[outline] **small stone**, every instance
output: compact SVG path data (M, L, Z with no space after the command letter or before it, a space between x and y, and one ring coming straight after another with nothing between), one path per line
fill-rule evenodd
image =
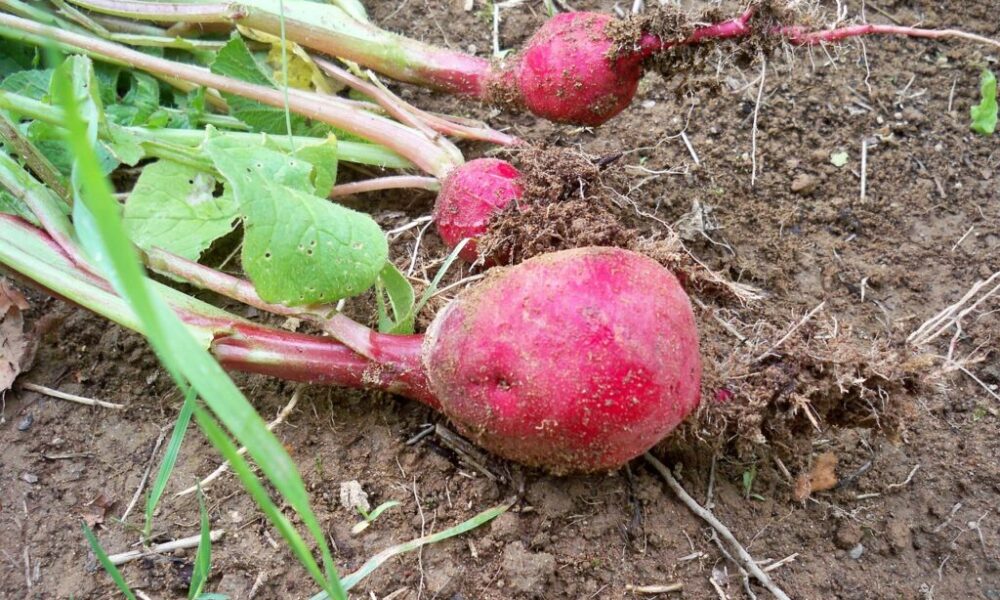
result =
M38 476L31 473L24 473L20 476L22 480L30 484L36 484L39 480Z
M912 547L913 543L911 530L909 524L900 519L891 519L887 525L886 534L891 548L894 554L900 554L908 548Z
M641 104L642 108L646 109L650 109L654 107L656 104L656 102L652 100L645 100L641 102Z
M547 582L555 572L556 564L554 556L543 552L535 553L529 552L521 542L514 542L506 547L503 554L502 567L510 585L517 591L525 593L529 592L541 597Z
M238 571L225 573L218 585L217 591L231 598L236 598L247 597L249 591L253 584L253 582L247 574Z
M803 173L795 177L791 185L792 192L805 195L810 193L815 190L819 183L819 179L812 175Z
M841 524L836 530L834 538L834 542L837 547L843 550L848 550L856 546L860 543L863 536L863 531L856 523L848 521Z
M33 416L30 412L18 422L17 427L18 431L22 432L26 431L30 428L33 423Z
M519 517L515 514L507 512L493 520L490 526L491 532L494 538L505 541L513 539L517 536L519 527Z
M902 116L904 120L912 123L922 123L925 119L924 114L914 108L907 108L902 112Z
M863 545L859 543L848 551L848 555L851 559L856 560L860 559L864 553L865 549Z
M460 581L461 569L458 569L450 560L446 560L439 565L433 566L428 566L426 570L426 582L428 591L437 596L446 594L454 589Z
M366 513L370 511L370 506L367 493L362 488L361 484L355 480L340 483L340 501L342 506L346 509L352 512L359 508Z

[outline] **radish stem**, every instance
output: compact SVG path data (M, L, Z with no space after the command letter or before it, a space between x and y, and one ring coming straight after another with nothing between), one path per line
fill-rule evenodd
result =
M335 384L358 388L376 388L405 395L437 409L441 406L429 391L420 360L423 337L380 334L370 331L372 353L377 362L366 359L343 344L331 339L293 333L261 326L196 300L169 287L153 282L156 289L200 341L209 347L227 369L275 376L290 380L322 384ZM66 259L58 245L44 232L15 216L0 214L0 238L10 241L0 245L0 262L48 292L61 297L125 327L142 333L141 324L127 304L112 291L105 280L96 281Z
M488 60L462 53L436 47L385 31L368 22L356 19L339 7L304 1L285 0L283 15L288 38L306 47L364 65L397 80L424 85L445 91L480 98L488 96L490 64ZM106 14L163 22L228 23L242 25L276 35L280 29L278 0L250 0L240 3L208 3L200 4L119 0L70 0L73 4Z
M106 41L45 26L31 21L0 12L0 35L38 45L54 41L72 51L84 51L96 58L130 66L154 73L182 79L221 91L247 97L277 108L285 107L284 96L280 91L212 73L205 69L152 56ZM289 106L297 113L355 134L395 150L429 173L441 178L462 161L460 152L445 140L431 141L418 132L392 121L336 101L332 98L297 91L288 95Z
M440 180L435 178L414 176L392 176L365 180L344 184L336 184L328 197L332 198L382 190L411 188L412 189L422 189L430 191L440 191Z

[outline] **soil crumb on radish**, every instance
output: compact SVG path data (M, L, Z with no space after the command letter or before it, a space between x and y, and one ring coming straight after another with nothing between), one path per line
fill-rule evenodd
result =
M654 34L664 40L671 41L681 41L691 36L695 29L695 21L689 13L679 7L669 6L663 6L644 13L613 21L608 24L605 32L614 43L610 59L632 51L645 34Z
M491 220L490 230L482 240L480 248L484 256L497 257L502 264L516 264L535 256L559 250L590 246L604 246L631 248L635 238L635 233L624 227L616 217L599 203L598 199L574 199L540 205L529 205L520 209L510 208Z

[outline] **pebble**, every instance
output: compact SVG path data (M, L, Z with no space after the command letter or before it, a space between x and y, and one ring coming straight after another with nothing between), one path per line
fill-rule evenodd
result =
M340 501L342 506L349 511L353 512L357 507L367 513L371 509L368 499L368 495L362 488L361 484L355 480L340 483Z
M802 173L795 177L791 184L791 188L792 192L802 194L808 194L815 190L819 183L819 179L813 175Z
M924 114L917 110L913 108L907 108L902 111L902 116L904 120L913 123L922 123L925 119Z
M30 413L26 415L18 422L17 427L18 431L25 432L30 428L33 423L33 415Z
M20 476L22 480L30 484L36 484L39 480L38 476L31 473L24 473Z
M834 542L837 547L844 550L848 550L855 547L860 543L863 536L863 530L855 523L848 521L841 524L837 529L834 536Z
M859 543L848 551L848 556L852 559L857 560L861 558L864 553L865 549L863 544Z

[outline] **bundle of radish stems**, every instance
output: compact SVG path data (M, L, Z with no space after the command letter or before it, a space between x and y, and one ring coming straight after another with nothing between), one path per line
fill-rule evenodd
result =
M415 399L443 413L462 434L501 457L559 474L616 469L661 441L700 404L700 364L696 321L687 294L674 275L649 258L621 248L590 247L559 251L505 267L498 256L481 256L476 243L499 212L531 203L515 166L496 157L467 160L457 144L470 140L500 147L527 147L530 142L469 119L430 112L405 101L386 84L391 80L424 87L562 123L598 126L628 108L648 60L683 46L767 38L792 46L831 44L856 36L895 35L1000 46L995 40L959 31L865 24L816 30L775 18L774 2L752 3L742 14L667 34L643 28L653 20L620 21L607 14L572 12L552 16L518 52L493 60L438 48L380 29L357 1L249 0L240 3L71 0L50 3L0 0L0 35L10 43L58 49L71 57L53 72L78 84L77 93L87 96L99 65L123 67L156 78L155 85L205 105L183 125L121 120L92 98L94 139L114 165L145 165L122 210L147 269L275 315L302 319L323 334L306 335L262 325L157 283L166 301L225 368L298 381L383 389ZM25 279L125 326L137 328L100 263L81 248L73 229L80 217L57 169L43 167L45 150L31 151L29 137L5 141L0 182L27 209L25 216L0 215L0 263ZM432 214L439 236L456 255L488 274L441 309L423 334L413 333L414 314L423 306L388 255L387 238L371 217L338 204L341 197L406 188L438 191ZM66 123L64 109L45 95L12 86L0 88L0 111L23 133L28 123L58 129ZM242 224L241 276L200 264L203 251L238 225ZM337 302L374 288L379 306L378 332L341 314ZM337 163L355 163L395 173L338 184ZM269 74L259 55L267 51L280 56L282 67ZM162 222L172 219L195 233L175 236L162 230ZM178 194L201 203L194 210ZM292 88L291 74L306 82Z

